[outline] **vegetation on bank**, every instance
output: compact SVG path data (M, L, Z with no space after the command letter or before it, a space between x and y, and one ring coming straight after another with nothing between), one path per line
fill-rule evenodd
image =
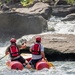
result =
M20 3L24 6L29 6L27 5L33 4L33 0L21 0Z
M9 2L15 3L20 2L21 5L22 3L22 6L27 6L31 4L33 4L34 0L2 0L1 2L0 0L0 5L5 2L6 3L11 3Z
M73 4L75 4L75 0L66 0L67 2L67 3L75 5Z
M8 3L11 2L17 3L15 2L21 2L19 3L23 5L21 6L27 6L33 4L35 0L0 0L0 5L4 2ZM64 0L67 1L68 4L75 5L75 0ZM45 2L50 2L48 3L53 2L49 0L38 0L36 1ZM61 0L54 0L52 1L56 3L60 1Z
M34 0L21 0L21 3L23 6L26 6L32 4L34 2ZM69 4L73 4L74 5L75 4L75 0L66 0L68 4L69 3ZM37 0L37 1L41 1L41 2L50 2L50 0ZM58 1L58 0L53 0L55 2ZM60 0L59 0L60 1Z

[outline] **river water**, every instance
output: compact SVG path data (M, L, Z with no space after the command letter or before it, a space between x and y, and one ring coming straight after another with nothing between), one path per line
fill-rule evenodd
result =
M6 62L8 58L6 57L0 61L0 75L75 75L75 63L72 61L55 61L51 63L53 63L55 68L46 69L46 68L42 70L38 71L34 70L31 70L25 69L21 71L19 70L11 70L8 68L7 67L5 63Z
M18 70L11 70L5 65L7 64L5 64L8 59L9 59L7 55L5 58L4 56L4 58L0 60L0 75L75 75L75 62L73 61L53 61L52 63L54 64L55 68L45 69L38 71L34 70L36 71L32 70L25 69L21 71L20 70L16 71ZM45 33L46 32L44 32L39 35L48 34L74 34L75 36L75 21L66 21L62 22L61 19L63 18L58 18L52 17L48 22L48 27L49 31ZM4 54L6 48L9 44L9 43L7 40L5 44L0 43L0 51L1 49L0 54L0 58L5 55ZM20 39L26 38L27 40L31 39L34 35L26 35L28 36L24 36L21 38Z

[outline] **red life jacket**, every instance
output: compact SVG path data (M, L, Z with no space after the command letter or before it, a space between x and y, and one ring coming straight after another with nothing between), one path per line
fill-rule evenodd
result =
M32 54L36 55L40 55L41 51L41 44L35 43L32 48Z
M20 55L18 47L15 45L11 45L10 48L10 53L11 57L15 57Z

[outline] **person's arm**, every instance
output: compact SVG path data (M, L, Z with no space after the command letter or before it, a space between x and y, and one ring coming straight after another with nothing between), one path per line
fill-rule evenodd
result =
M22 42L21 49L25 49L26 47L26 43L24 42L23 44Z
M32 44L29 49L30 52L32 52L32 48L34 44Z
M46 60L46 59L44 51L44 48L41 44L41 54L43 59Z
M29 48L29 51L32 52L31 48Z
M8 47L5 52L5 55L8 55L9 53L9 47Z
M26 42L22 43L22 45L18 45L20 51L21 50L26 48L26 43L24 43Z
M41 51L42 58L45 60L46 59L44 51Z

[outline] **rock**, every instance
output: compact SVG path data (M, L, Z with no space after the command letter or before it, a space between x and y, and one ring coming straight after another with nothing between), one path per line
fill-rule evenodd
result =
M41 34L36 35L38 34L34 35L29 41L28 39L27 46L29 46L33 43L35 42L35 37L37 36L41 36L42 40L41 42L44 47L50 49L54 50L60 53L75 53L75 49L74 51L75 47L75 43L74 45L75 41L74 42L75 38L75 35L71 34L67 35L69 34L43 34L39 35Z
M5 3L1 5L1 8L4 12L5 11L9 10L9 8Z
M16 4L10 4L12 5L8 4L10 6L8 7L12 9L11 10L6 12L2 12L0 11L1 12L0 15L0 22L1 20L0 24L0 28L1 40L4 40L5 36L6 37L9 37L5 39L5 40L11 38L10 37L14 37L18 38L24 35L29 34L35 34L43 32L48 30L47 24L47 20L49 19L52 12L52 8L46 3L39 2L35 3L34 4L34 5L28 8L26 7L27 8L23 7L15 7L19 5L18 2L16 6Z
M57 3L57 5L68 5L67 1L63 0L59 0Z
M18 8L14 11L16 12L28 14L39 14L40 15L47 20L50 18L52 11L52 7L51 7L46 3L39 2L35 3L32 7L26 8Z
M53 9L52 14L53 16L64 17L65 17L70 14L75 13L75 6L67 5L63 6L65 5L58 5L52 8L52 11Z
M43 17L39 15L34 15L36 14L32 15L23 14L15 13L1 13L0 16L0 39L4 41L5 40L9 39L11 37L19 38L24 35L29 34L35 34L40 33L44 31L47 31L47 22Z
M71 14L70 14L65 17L62 21L71 21L75 20L75 13Z
M70 60L68 61L72 60L71 61L73 60L74 62L75 58L75 40L74 42L75 38L75 35L69 34L70 35L66 34L45 34L41 35L37 34L42 37L42 42L41 42L45 49L45 54L48 60L51 61L61 61ZM35 38L37 35L34 36L34 37L27 42L27 46L29 46L25 49L27 50L22 50L21 53L25 52L26 53L31 53L29 51L29 47L34 41L35 43Z

